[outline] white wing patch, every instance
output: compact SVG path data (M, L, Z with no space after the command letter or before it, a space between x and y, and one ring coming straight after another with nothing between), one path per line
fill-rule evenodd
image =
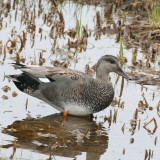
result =
M46 83L50 82L48 78L39 78L39 80L45 83Z

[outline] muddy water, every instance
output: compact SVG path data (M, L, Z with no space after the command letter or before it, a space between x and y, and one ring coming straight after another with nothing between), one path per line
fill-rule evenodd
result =
M103 111L95 114L93 119L85 118L78 118L69 116L66 122L62 123L62 117L57 110L43 102L27 95L21 92L15 87L13 83L4 78L4 75L21 73L9 64L16 61L16 55L21 45L19 36L23 37L23 32L27 32L25 45L19 54L21 60L26 64L40 64L43 60L43 65L52 66L55 60L67 63L70 68L76 69L81 71L85 71L85 65L93 66L102 55L109 54L119 56L119 43L116 43L116 35L106 34L101 36L97 41L95 37L96 19L95 17L98 10L103 15L103 7L99 6L87 5L82 6L79 4L67 1L57 6L57 10L62 11L65 23L64 32L66 32L70 29L75 28L76 24L76 13L82 24L90 30L91 34L88 38L88 43L85 51L80 52L72 48L68 51L68 42L69 36L59 35L56 42L56 46L54 49L54 39L50 35L52 25L46 24L45 18L51 11L52 2L41 1L42 12L38 17L38 2L27 1L25 5L28 11L29 17L25 19L25 17L21 18L22 13L24 13L23 7L23 3L17 4L15 8L18 7L16 21L15 19L16 9L10 8L8 15L3 16L3 23L0 32L0 39L3 45L2 49L3 51L0 57L0 99L0 157L4 158L23 159L47 159L47 158L59 160L73 159L102 160L116 160L121 159L125 160L144 159L151 159L158 160L160 156L159 147L160 147L159 138L160 131L159 126L160 122L158 105L160 93L158 87L153 85L147 86L142 86L132 81L124 81L124 86L120 104L119 106L116 101L109 107ZM121 77L116 85L115 84L117 77L114 73L110 75L115 89L115 99L119 100L121 84ZM132 58L132 49L126 50L124 45L124 53L128 60L123 69L130 73L131 60ZM36 25L36 29L30 26L28 21L33 13L34 9L36 14L34 21ZM16 45L13 50L12 55L10 49L11 42L16 38ZM144 56L138 51L138 59L144 61ZM54 21L59 21L58 14L55 12ZM7 92L2 91L4 86L10 87ZM16 97L12 92L19 94ZM35 32L35 38L32 37ZM39 30L42 30L41 34ZM116 14L115 19L117 20Z

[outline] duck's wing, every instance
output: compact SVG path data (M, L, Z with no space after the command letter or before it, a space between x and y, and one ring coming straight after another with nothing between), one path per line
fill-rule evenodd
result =
M63 80L65 79L69 81L78 80L76 81L80 80L84 81L85 80L91 80L92 78L92 77L82 72L75 70L67 69L59 68L55 67L50 73L51 74L46 75L46 76L50 81Z
M92 77L82 72L75 70L68 69L60 67L53 67L37 66L29 66L18 64L13 64L14 67L21 70L24 73L35 80L39 82L40 82L40 78L48 78L50 82L51 81L55 81L64 79L71 80L87 80L85 79L91 80L92 78Z

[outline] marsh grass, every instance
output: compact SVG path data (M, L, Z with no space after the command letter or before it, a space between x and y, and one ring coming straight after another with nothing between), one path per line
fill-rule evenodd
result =
M148 11L148 17L149 23L156 24L160 24L160 0L159 0L154 3L154 1L152 0L151 10Z
M82 27L83 29L82 22L82 18L83 8L84 4L83 6L83 2L84 1L80 0L79 3L76 3L76 7L74 13L76 23L76 27L74 28L76 28L77 36L80 37L82 36ZM89 11L89 8L88 9Z
M121 36L120 39L120 44L119 57L121 65L125 64L124 63L124 53L123 40Z
M120 77L118 74L115 82L115 84L116 86L118 82L120 78Z
M82 11L80 15L79 18L77 14L76 17L76 30L78 37L81 37L82 25Z
M132 64L134 65L135 64L137 59L137 55L138 49L136 47L132 52Z
M74 3L74 7L75 5L74 10L74 15L73 15L75 19L75 25L76 33L78 37L81 37L82 29L82 18L83 4L83 0L79 0L81 1L77 1L80 3ZM60 5L60 10L63 10L61 9L65 10L65 6L67 2L63 0L61 0L60 3L59 7ZM73 6L73 2L72 4L69 0L69 6L70 10L74 9L72 8Z
M122 66L123 66L123 65L125 61L124 53L123 40L123 39L120 35L120 41L119 42L120 46L119 53L119 59ZM118 75L115 82L115 84L116 86L120 78L120 76Z

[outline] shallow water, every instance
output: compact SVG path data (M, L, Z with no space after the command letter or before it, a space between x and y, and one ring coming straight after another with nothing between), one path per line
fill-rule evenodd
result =
M152 154L151 159L158 160L160 156L159 147L160 147L159 138L160 131L159 127L160 119L157 113L157 106L159 102L159 90L157 86L142 86L132 81L125 81L121 102L124 102L124 107L121 108L117 105L111 106L101 112L94 114L94 120L84 118L68 117L67 121L61 124L61 114L55 109L43 102L27 95L21 92L15 87L13 83L8 81L8 79L4 79L4 75L21 73L14 69L10 63L15 62L13 59L20 46L19 39L15 48L12 54L9 54L9 50L6 47L6 58L4 58L4 53L0 55L0 88L2 88L6 85L12 88L6 93L1 89L0 97L4 95L8 97L5 101L1 98L0 103L0 146L0 157L4 158L25 159L43 159L52 158L58 160L70 159L105 160L117 159L128 160L136 159L138 160L145 159L146 151L148 154L147 158L149 159L149 152ZM101 35L101 39L95 40L95 35L88 37L88 41L87 50L73 56L74 49L68 50L67 44L69 36L58 38L56 46L58 48L53 55L53 47L54 41L49 35L51 27L44 24L44 14L40 14L40 16L35 18L36 24L34 46L32 39L32 33L28 34L25 46L20 54L21 58L25 58L25 64L30 64L32 63L39 64L39 60L40 52L43 52L43 57L45 61L43 65L52 66L51 62L54 60L64 61L69 64L69 68L77 69L84 72L86 63L93 66L102 55L109 54L118 56L119 52L119 44L115 41L116 36L109 34ZM66 1L58 6L58 10L63 12L65 24L65 31L76 26L76 20L75 11L81 18L81 22L84 26L88 24L88 29L95 30L95 16L97 10L103 15L103 6L84 5L82 8L80 4ZM8 16L3 18L3 27L0 31L0 38L4 47L9 39L13 39L19 35L21 36L27 28L25 23L20 23L23 5L19 4L20 9L18 11L17 21L15 21L15 10L11 9ZM121 83L121 77L116 86L115 83L117 76L111 73L112 82L115 87L115 98L119 99ZM140 101L145 102L145 98L149 107L145 111L139 110L137 117L134 115ZM132 50L123 49L128 61L124 67L126 71L131 64ZM35 4L36 15L38 15L38 2L26 1L26 7L30 8L31 13ZM50 1L42 1L43 13L49 14L51 5ZM156 129L153 121L144 128L145 124L153 118L157 122L158 128ZM145 57L139 52L138 58L143 61ZM11 96L14 90L18 95L15 97ZM112 117L110 122L106 120L106 117ZM43 29L42 36L39 32L39 28ZM67 55L74 57L69 59ZM25 105L28 98L28 106ZM113 117L117 111L117 116ZM55 15L54 20L58 19ZM10 35L12 30L13 36Z

